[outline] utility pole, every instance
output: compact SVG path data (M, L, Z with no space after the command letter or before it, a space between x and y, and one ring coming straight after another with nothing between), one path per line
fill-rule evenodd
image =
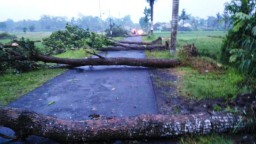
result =
M103 21L102 18L101 5L101 0L99 0L99 14L101 22ZM104 32L103 28L103 26L104 28L103 23L101 23L101 31L103 36Z

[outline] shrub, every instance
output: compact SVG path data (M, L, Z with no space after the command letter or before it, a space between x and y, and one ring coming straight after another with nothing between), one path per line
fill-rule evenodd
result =
M119 26L115 26L115 24L112 28L112 35L111 33L111 29L107 29L105 30L106 34L106 36L111 37L118 37L122 36L120 37L128 36L128 31L123 28Z
M11 35L7 33L0 33L0 39L15 39L18 38L14 35Z
M227 36L224 41L221 51L221 59L223 63L228 64L234 66L244 73L244 74L256 77L256 50L255 52L256 44L256 10L255 12L256 1L254 0L249 0L245 1L239 0L233 0L230 4L226 6L226 10L230 11L230 13L234 15L232 17L234 28L229 31Z
M106 37L97 34L89 31L89 29L85 30L77 26L67 24L64 31L59 31L53 32L50 36L50 37L43 39L43 43L46 47L45 52L45 54L57 54L62 53L69 49L74 48L76 49L89 46L92 48L100 48L104 46L109 44L109 42Z

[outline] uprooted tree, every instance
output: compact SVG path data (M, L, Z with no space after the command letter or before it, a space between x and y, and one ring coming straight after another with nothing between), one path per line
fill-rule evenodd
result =
M0 60L1 70L5 70L5 67L9 66L20 71L27 71L35 68L39 65L35 62L38 61L42 61L48 63L53 63L66 64L72 66L96 65L120 65L139 66L150 67L163 68L167 68L174 67L180 64L178 60L173 60L151 59L146 59L124 58L107 58L97 55L95 55L99 57L97 58L76 59L60 58L59 58L47 55L43 55L39 50L35 48L34 43L33 41L25 40L27 41L23 40L21 41L17 41L9 45L0 45L0 56L1 54Z

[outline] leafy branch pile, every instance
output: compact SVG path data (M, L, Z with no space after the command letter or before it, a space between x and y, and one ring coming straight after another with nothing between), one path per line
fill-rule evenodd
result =
M19 41L15 41L11 44L7 45L4 45L0 44L0 74L3 73L8 70L13 70L16 72L22 72L27 71L38 68L39 65L34 61L33 60L33 55L34 55L39 52L35 47L34 42L32 41L26 40L23 38Z
M251 76L256 77L256 0L232 0L232 2L226 5L226 11L228 11L231 16L233 23L233 29L229 30L228 34L224 41L224 43L222 47L222 60L224 63L232 65L239 69L242 72L247 75Z
M43 43L46 47L44 53L49 55L50 54L57 54L65 52L67 50L71 49L75 49L85 47L89 47L97 49L109 44L110 42L108 41L106 37L97 34L89 31L89 29L85 30L77 26L67 24L64 31L57 31L52 33L50 37L48 38L43 39Z
M123 37L128 36L128 31L121 27L122 26L118 26L114 24L112 25L111 25L110 29L106 29L105 32L106 32L106 36L111 37Z
M53 32L49 37L44 39L43 42L46 48L40 49L35 47L34 42L23 38L20 41L16 40L9 44L4 45L0 43L0 74L10 70L16 72L20 72L29 71L37 68L40 66L38 62L36 62L36 55L50 55L59 54L71 49L87 48L89 47L94 49L101 48L105 45L107 45L111 43L107 38L103 36L75 26L67 24L65 30Z

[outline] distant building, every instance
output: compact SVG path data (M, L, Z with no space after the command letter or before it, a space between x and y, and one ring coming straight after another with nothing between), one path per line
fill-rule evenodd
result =
M154 26L154 30L163 31L171 31L171 23L162 22L164 23L157 22L159 23L155 23Z

